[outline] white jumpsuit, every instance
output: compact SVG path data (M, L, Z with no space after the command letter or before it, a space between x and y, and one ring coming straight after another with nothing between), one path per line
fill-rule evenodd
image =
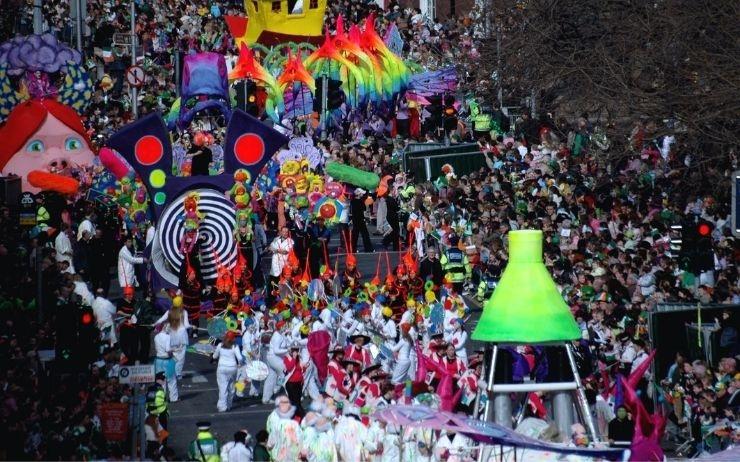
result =
M262 401L264 405L269 402L275 392L279 380L285 372L285 368L283 358L288 352L287 340L283 334L279 332L275 332L272 336L266 355L266 361L269 367L269 373L263 388Z
M217 376L217 382L219 390L219 395L217 405L218 412L223 412L228 411L231 407L235 392L235 385L237 369L243 358L241 351L235 344L228 348L223 348L220 343L216 348L213 354L213 359L218 359Z
M411 359L410 355L411 351L411 345L407 339L402 336L396 344L390 349L397 354L395 365L393 371L391 382L395 385L404 383L407 378L411 378L409 374L411 363Z

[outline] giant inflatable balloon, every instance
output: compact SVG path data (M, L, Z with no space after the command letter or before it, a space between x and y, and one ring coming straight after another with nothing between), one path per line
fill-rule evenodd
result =
M81 54L61 43L51 34L16 37L0 45L0 123L5 122L0 131L0 170L3 175L15 174L22 178L22 189L33 192L54 191L64 194L73 194L79 191L80 181L86 174L84 168L92 164L94 153L79 114L89 103L92 93L92 83L81 63Z
M34 192L49 190L65 194L73 194L79 187L79 181L75 176L79 171L80 167L92 164L94 155L79 115L72 109L52 99L35 99L19 104L11 113L5 125L0 130L0 165L3 175L14 174L21 177L23 190Z

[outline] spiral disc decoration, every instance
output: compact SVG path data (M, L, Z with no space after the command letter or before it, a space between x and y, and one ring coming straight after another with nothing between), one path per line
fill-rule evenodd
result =
M199 227L198 232L201 236L205 236L205 240L201 247L201 270L203 277L206 281L216 280L217 275L217 267L220 263L231 269L237 264L237 248L233 233L235 225L235 215L233 205L224 195L215 190L207 189L199 189L195 191L199 194L198 209L205 216ZM177 274L184 260L184 255L179 251L180 243L185 232L185 222L182 218L183 212L183 202L186 196L194 191L187 191L169 204L162 213L157 228L157 238L165 258Z

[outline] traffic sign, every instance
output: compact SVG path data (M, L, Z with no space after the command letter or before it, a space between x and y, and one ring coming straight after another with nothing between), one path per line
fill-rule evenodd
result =
M126 79L129 84L138 88L144 85L145 77L145 73L142 67L136 66L132 66L127 69L126 74Z
M119 374L119 381L123 384L132 384L151 383L155 381L155 369L153 364L148 365L121 366Z
M133 42L133 35L129 33L113 33L113 46L121 46L128 47L132 46Z

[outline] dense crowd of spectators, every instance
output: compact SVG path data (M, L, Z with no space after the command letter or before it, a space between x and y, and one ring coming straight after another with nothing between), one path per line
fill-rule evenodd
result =
M455 129L449 139L478 143L487 166L466 175L442 174L436 182L408 179L414 193L402 197L403 221L413 212L425 235L445 245L453 232L473 249L469 255L474 267L472 282L499 277L507 261L507 231L532 227L545 231L545 262L584 334L580 347L582 375L599 378L599 364L611 373L629 373L661 340L648 338L647 313L663 302L737 304L740 300L737 265L739 247L732 234L727 192L718 201L715 186L729 187L726 173L738 166L732 164L703 167L706 181L699 186L691 156L673 135L657 135L652 121L638 122L624 154L612 162L599 129L587 116L573 120L523 115L510 130L478 137L470 130ZM121 455L124 448L102 440L95 406L107 402L127 402L132 390L117 383L118 350L107 349L84 376L57 381L43 352L55 349L55 315L91 295L84 287L94 272L109 273L121 243L120 224L103 209L92 213L84 198L72 204L44 204L60 218L48 223L55 232L69 232L73 255L63 256L66 248L56 234L25 235L7 208L0 215L0 267L8 270L0 272L0 378L2 402L0 421L7 430L2 456L7 459L66 459ZM176 97L175 56L191 50L214 51L236 56L234 43L221 16L241 13L241 2L181 1L138 3L136 30L149 77L139 96L139 113L168 109ZM692 433L736 418L740 386L737 314L730 308L716 320L721 360L715 365L681 352L665 377L652 378L662 386L663 395L651 394L653 401L666 406L677 429L693 426ZM131 58L123 48L113 46L113 34L130 30L128 2L88 1L83 38L96 87L85 121L99 143L132 118L128 87L122 75ZM474 14L447 20L422 18L418 10L405 9L392 2L384 12L371 2L331 2L326 21L333 28L339 13L356 23L375 10L381 34L394 20L405 39L404 55L424 68L435 69L454 61L463 53L473 57L482 32ZM391 113L345 121L341 134L319 144L328 157L393 176L400 170L394 158L411 139L391 136ZM681 269L671 246L671 226L688 216L700 217L713 224L714 268L695 276ZM44 1L45 26L64 40L73 41L68 1ZM37 324L35 305L37 264L43 276L44 323ZM31 1L22 5L18 31L31 31ZM88 217L101 232L77 239L78 225ZM444 142L438 131L424 130L422 140ZM509 120L499 112L498 127L505 127ZM108 256L91 264L96 255Z

